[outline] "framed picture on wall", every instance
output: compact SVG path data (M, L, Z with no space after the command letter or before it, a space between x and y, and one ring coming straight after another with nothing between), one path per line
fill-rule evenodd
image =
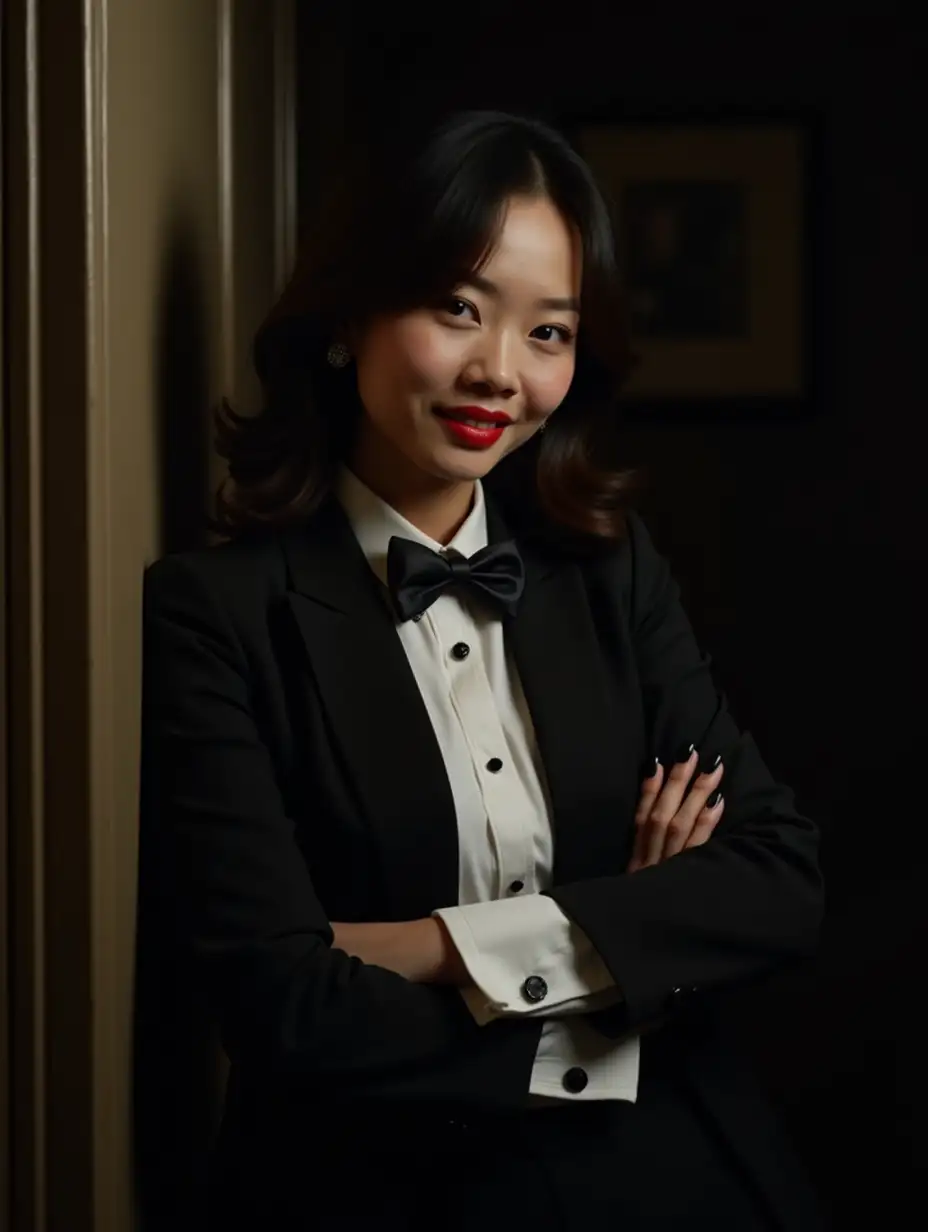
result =
M810 363L808 126L799 123L766 121L705 122L623 120L618 122L594 121L572 125L572 137L594 171L613 210L628 311L638 364L626 392L628 402L686 409L696 403L725 413L757 401L793 412L805 404L809 391Z

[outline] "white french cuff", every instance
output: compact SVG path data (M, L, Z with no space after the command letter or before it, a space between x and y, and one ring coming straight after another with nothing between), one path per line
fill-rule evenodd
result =
M439 909L431 914L443 921L474 984L460 991L473 1016L482 1026L498 1017L550 1017L584 1013L613 1004L620 998L611 975L586 936L549 896L535 895Z

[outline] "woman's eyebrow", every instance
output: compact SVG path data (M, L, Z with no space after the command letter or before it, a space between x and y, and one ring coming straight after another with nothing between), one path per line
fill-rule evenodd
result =
M535 302L535 307L561 311L570 311L580 313L580 303L577 297L571 296L569 297L544 297ZM500 294L499 287L494 283L482 275L473 273L466 280L466 284L486 294L498 298Z

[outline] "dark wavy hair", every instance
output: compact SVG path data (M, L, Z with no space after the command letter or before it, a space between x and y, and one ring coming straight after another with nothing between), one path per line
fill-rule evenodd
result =
M229 536L264 526L279 526L306 517L328 496L339 464L348 457L362 409L352 366L336 370L326 360L331 342L377 315L418 309L449 294L490 256L508 198L545 195L577 230L582 244L581 317L573 382L545 430L501 462L489 478L500 484L514 475L544 523L554 531L607 543L622 537L630 474L616 465L617 396L631 365L628 339L619 297L616 255L608 210L587 165L560 133L535 119L479 110L456 114L420 134L408 126L368 150L352 148L346 165L307 231L295 275L257 334L253 359L264 390L263 409L255 416L240 416L224 402L217 417L217 449L228 464L228 475L217 495L216 529Z

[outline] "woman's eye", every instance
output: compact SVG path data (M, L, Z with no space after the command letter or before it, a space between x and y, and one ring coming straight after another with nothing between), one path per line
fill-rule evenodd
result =
M459 318L465 317L469 314L476 317L476 311L472 305L467 301L456 297L452 297L444 304L444 310L451 316Z
M536 328L533 334L544 333L546 336L540 338L541 341L548 342L559 340L566 344L571 342L574 336L571 330L566 327L558 325L544 325Z

